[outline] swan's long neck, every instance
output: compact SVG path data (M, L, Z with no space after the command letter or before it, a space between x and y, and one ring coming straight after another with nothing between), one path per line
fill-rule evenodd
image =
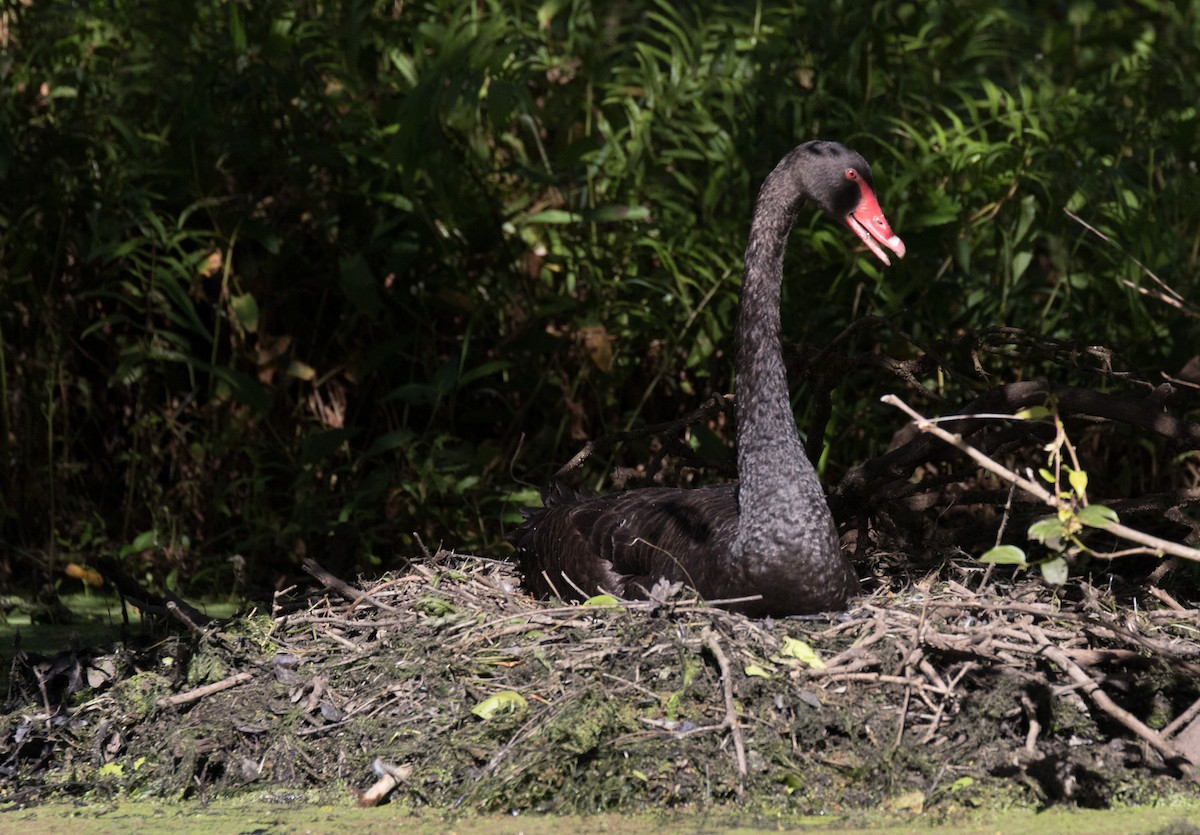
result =
M736 388L740 517L736 556L765 570L780 571L786 578L798 559L809 562L809 569L841 562L835 539L831 538L832 520L819 481L800 440L790 401L780 338L780 303L783 263L787 239L805 194L795 173L786 173L787 159L765 180L756 205L745 257L745 270L737 325Z

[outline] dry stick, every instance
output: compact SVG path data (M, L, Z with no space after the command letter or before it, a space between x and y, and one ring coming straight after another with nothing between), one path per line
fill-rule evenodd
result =
M893 749L898 749L902 742L908 712L912 693L912 685L907 677L903 679L904 685L904 693L898 719L896 733L893 745Z
M1164 590L1156 586L1150 586L1147 591L1166 605L1175 612L1186 613L1188 610Z
M159 698L156 703L157 707L164 708L175 706L179 706L193 702L249 681L254 678L254 674L249 672L241 672L223 680L172 696Z
M899 408L911 417L921 431L928 432L963 452L982 467L1032 495L1051 508L1058 508L1058 502L1056 497L1040 485L1013 472L965 442L960 435L949 433L940 427L933 421L921 415L894 395L885 395L881 400L886 404ZM1200 561L1200 551L1175 542L1150 535L1115 522L1108 522L1101 529L1146 547L1158 553L1167 553L1193 561ZM1093 557L1110 558L1111 554L1092 552Z
M1042 654L1056 664L1069 675L1101 710L1151 745L1168 764L1176 768L1188 779L1195 781L1200 777L1179 751L1158 732L1147 726L1136 717L1115 703L1094 679L1056 646L1049 639L1037 626L1030 624L1025 627L1031 637L1039 644Z
M922 740L922 744L927 744L933 740L945 711L947 703L952 697L958 684L966 674L977 666L976 662L968 661L962 667L949 681L943 694L937 705L928 730ZM923 661L921 665L932 667L927 661Z
M302 563L303 569L324 585L352 602L352 608L364 600L382 611L396 613L401 611L378 600L371 595L343 581L331 574L314 560L310 558L305 558Z
M1122 255L1130 260L1143 270L1160 288L1160 292L1155 292L1126 280L1122 280L1124 284L1139 293L1156 299L1176 308L1189 315L1194 316L1200 315L1200 311L1180 294L1172 288L1141 261L1128 252L1113 240L1068 209L1064 209L1065 214L1095 235L1118 250Z
M1031 754L1035 753L1037 740L1041 729L1041 724L1037 717L1037 710L1032 700L1025 691L1020 692L1020 700L1027 719L1029 724L1024 747L1027 753Z
M178 605L177 601L173 600L167 600L166 607L169 613L184 624L191 631L202 637L207 636L207 631L195 622L184 609Z
M380 779L368 790L359 794L357 804L361 807L372 807L378 805L399 783L407 781L411 776L414 770L412 765L397 766L377 758L373 764L373 769Z
M739 799L743 799L748 770L743 738L740 725L737 720L729 662L720 645L714 632L706 627L701 637L719 665L723 687L726 713L723 724L730 729L733 738L739 775L737 791Z
M1177 717L1164 728L1161 733L1165 738L1169 738L1173 736L1192 721L1200 712L1200 699L1194 702Z

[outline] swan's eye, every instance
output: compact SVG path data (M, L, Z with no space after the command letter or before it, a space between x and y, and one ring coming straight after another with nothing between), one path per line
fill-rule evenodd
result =
M858 178L858 174L856 170L852 168L848 168L845 173L846 179L853 181Z

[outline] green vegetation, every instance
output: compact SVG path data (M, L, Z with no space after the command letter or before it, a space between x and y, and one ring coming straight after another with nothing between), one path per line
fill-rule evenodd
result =
M8 577L60 579L63 564L118 554L132 569L194 592L255 588L308 554L344 567L392 564L430 544L499 554L505 525L583 438L681 416L731 385L730 343L748 212L759 180L795 142L818 136L846 141L873 161L882 204L911 255L885 274L828 222L801 216L786 288L786 338L823 347L855 317L881 313L894 324L858 330L842 348L901 356L958 330L1002 325L1112 349L1117 369L1175 373L1197 350L1190 308L1163 304L1147 272L1064 213L1074 211L1188 299L1197 297L1200 226L1195 149L1200 143L1200 2L1003 2L682 4L677 2L429 2L22 0L0 9L0 530ZM876 401L895 381L864 369L842 379L825 430L827 479L882 450L899 422ZM997 382L1035 377L1105 386L1103 375L1015 348L978 357ZM618 448L590 472L648 461L646 443ZM970 383L951 374L922 382L951 403L962 402ZM717 449L732 436L719 426L696 437ZM802 419L810 388L794 380ZM1137 490L1137 471L1110 475Z

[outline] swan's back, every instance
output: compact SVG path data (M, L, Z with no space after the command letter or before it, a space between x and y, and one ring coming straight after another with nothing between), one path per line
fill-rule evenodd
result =
M839 610L859 588L858 579L849 562L840 557L833 561L814 560L805 547L838 553L837 534L827 519L809 534L780 543L774 554L735 556L739 519L738 484L725 484L693 489L649 488L591 497L557 483L548 490L543 508L528 509L526 521L511 534L525 588L537 596L581 600L604 591L626 599L643 599L659 580L683 582L708 600L759 597L727 608L753 616L780 616Z
M646 488L592 498L556 482L544 497L545 507L527 510L527 520L511 535L526 588L535 594L577 601L604 591L625 598L643 598L658 580L682 581L707 597L722 598L730 567L730 553L738 529L737 485L729 484L696 489Z

